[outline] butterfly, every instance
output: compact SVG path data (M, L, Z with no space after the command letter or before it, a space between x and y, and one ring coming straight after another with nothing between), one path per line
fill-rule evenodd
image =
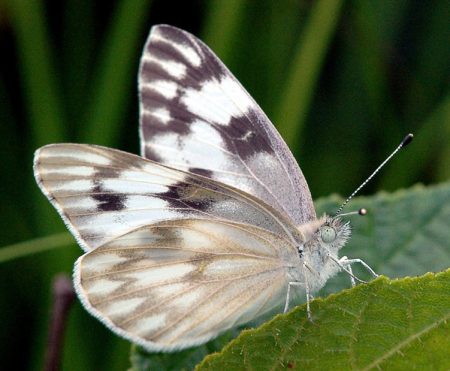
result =
M204 343L226 330L249 321L284 305L287 310L293 291L306 293L308 306L311 294L323 287L327 280L342 269L351 274L350 264L357 262L367 265L359 259L338 258L338 253L350 236L350 226L338 217L317 217L307 183L291 152L266 115L226 67L204 43L189 33L169 25L158 25L151 29L141 58L139 75L141 156L95 145L77 144L51 144L36 150L34 162L34 172L38 185L56 209L84 252L74 266L74 287L84 307L114 332L150 351L174 351Z

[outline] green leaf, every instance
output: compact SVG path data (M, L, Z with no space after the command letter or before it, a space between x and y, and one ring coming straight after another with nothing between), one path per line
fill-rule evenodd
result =
M271 321L257 329L245 331L220 353L207 356L196 370L240 369L274 370L294 368L311 370L352 369L364 370L377 369L428 369L441 370L450 368L450 358L448 354L450 347L449 325L450 313L450 270L437 274L430 273L418 278L406 278L392 281L384 277L328 297L327 299L319 299L312 302L313 323L307 320L305 306L300 307L285 315L278 315Z
M364 207L369 211L366 217L351 216L353 236L340 253L351 258L362 258L379 273L394 277L423 274L429 271L438 271L449 267L450 257L448 222L450 218L450 183L426 188L420 185L390 194L382 192L372 197L356 197L349 205L354 210ZM325 354L320 350L324 343L341 347L340 339L347 338L348 329L354 329L354 314L367 309L366 315L372 310L381 315L370 317L371 323L361 323L362 328L366 326L384 331L386 317L394 321L391 331L405 331L399 337L420 327L420 317L415 318L405 329L402 317L382 314L394 310L401 312L409 305L410 313L422 313L426 323L426 311L438 310L442 304L435 306L428 303L434 298L428 298L428 290L422 287L434 280L430 274L417 282L408 278L404 281L389 281L384 278L328 298L312 301L314 327L307 321L303 306L287 316L279 316L259 330L247 332L236 341L240 345L243 337L252 341L266 339L252 350L256 357L267 357L274 362L276 357L261 350L274 348L262 329L271 326L283 330L287 337L296 335L304 325L310 331L307 339L297 340L303 347L305 343L319 355ZM132 350L133 370L164 369L192 369L198 356L219 349L232 335L227 334L211 343L178 353L162 354L153 354ZM281 337L277 346L285 352L285 358L275 360L287 363L266 363L274 368L287 367L291 359L298 367L306 365L309 355L300 362L295 354L302 355L301 350L289 351L289 347L294 346L295 340L287 345ZM323 296L348 288L350 284L348 275L343 273L331 279L319 295ZM319 216L323 213L333 214L342 201L340 197L332 196L315 202ZM233 344L225 349L227 368L242 367L244 354ZM360 361L360 357L368 357L372 354L355 343L353 349L361 354L354 354L355 362ZM348 353L335 349L324 353L329 357L343 357ZM244 364L249 368L262 366L246 351L245 358L253 361ZM371 279L367 273L355 265L354 272L363 279ZM367 347L377 346L380 338L374 335L366 343ZM217 367L226 365L215 358L208 357L204 367L213 359ZM334 335L328 330L314 325L333 326ZM291 323L292 327L285 328L284 322ZM371 358L363 365L367 365L376 359ZM246 342L244 349L253 349ZM235 352L234 359L229 355L230 351ZM450 293L448 282L446 296ZM405 357L408 362L415 357ZM450 307L447 301L447 315ZM327 313L334 313L327 319ZM419 304L421 299L426 305ZM367 305L376 305L372 309ZM363 364L355 363L361 368ZM356 335L366 336L358 332ZM318 344L315 349L312 344ZM269 338L274 336L272 331Z

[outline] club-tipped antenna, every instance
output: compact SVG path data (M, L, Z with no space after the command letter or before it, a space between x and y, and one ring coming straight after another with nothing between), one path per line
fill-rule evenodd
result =
M350 195L338 209L336 213L335 212L335 217L339 215L348 202L367 184L393 156L397 154L398 151L407 145L411 142L413 138L413 134L409 133L404 138L396 149L381 163L363 183Z
M364 208L360 208L359 210L355 211L348 212L343 214L340 214L340 216L345 216L358 215L363 216L367 214L367 210Z

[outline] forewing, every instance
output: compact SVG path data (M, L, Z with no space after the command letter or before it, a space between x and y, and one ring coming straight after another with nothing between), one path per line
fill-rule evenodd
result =
M260 198L273 207L287 214L299 225L315 219L315 212L307 184L292 154L266 115L224 65L206 45L191 34L171 26L161 25L152 28L142 56L139 77L141 150L144 157L178 168L206 176L233 186Z
M284 302L287 288L287 266L299 264L299 258L293 245L270 232L250 225L210 220L187 219L159 223L137 229L86 254L78 260L75 270L75 284L78 294L86 308L115 332L152 351L162 351L176 350L203 343L227 329L255 318Z
M75 144L56 144L45 146L36 152L34 168L36 180L43 191L61 215L66 224L84 250L88 251L139 227L160 221L187 218L223 219L255 225L291 239L298 239L296 228L278 212L250 195L207 178L177 170L128 153L99 146Z

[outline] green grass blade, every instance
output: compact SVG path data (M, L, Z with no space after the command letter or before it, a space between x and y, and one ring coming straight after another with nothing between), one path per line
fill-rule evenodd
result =
M95 3L91 2L75 0L67 0L64 11L63 22L64 41L61 53L63 75L64 93L64 97L67 110L70 114L70 125L72 129L71 135L79 128L84 112L83 108L89 102L86 90L90 85L91 75L94 69L91 62L95 57L96 36L95 32L96 28L95 7Z
M148 11L151 0L123 0L119 4L110 23L111 27L105 39L104 48L101 52L97 70L94 74L95 78L91 86L89 104L86 110L86 125L80 135L81 142L109 145L116 143L120 133L125 115L128 99L133 92L136 96L136 80L139 50L141 50L141 38L143 29L147 26L145 22L148 18ZM137 131L136 122L132 122L133 130Z
M230 60L240 28L244 14L246 1L242 0L221 1L215 0L215 1L210 2L208 17L207 15L202 40L213 49L216 54L226 63Z
M445 1L436 1L431 7L424 4L428 17L418 22L415 28L417 35L417 39L413 45L414 65L410 67L412 69L411 73L410 84L406 89L406 120L413 123L420 122L424 117L433 107L449 85L448 75L449 76L450 49L447 44L450 39L449 17L450 13L449 3ZM433 142L428 142L431 147Z
M286 84L283 90L279 106L275 114L274 120L281 134L289 146L292 146L300 136L304 126L321 68L331 39L335 32L336 26L339 18L343 0L321 0L315 2L307 24L301 36L292 62L291 69L286 78Z
M417 164L426 164L437 156L442 160L438 164L438 173L442 179L448 179L447 175L449 175L448 168L449 155L448 150L448 138L450 138L450 93L436 107L430 114L415 134L414 142L405 149L404 153L400 153L395 160L390 163L383 172L380 184L381 189L390 189L411 183L418 178L423 170L423 166L417 166Z
M34 254L66 246L75 244L74 238L69 233L65 232L28 240L0 248L0 263L3 263Z
M58 83L57 74L55 70L51 42L46 27L45 16L42 2L31 0L8 0L7 6L12 16L13 26L17 44L17 49L24 88L25 108L29 113L29 118L31 126L32 138L31 149L47 143L63 141L65 137L64 118Z
M10 13L17 46L19 65L19 70L22 74L23 94L24 98L23 103L30 129L28 148L26 154L47 143L66 141L65 118L60 93L58 74L54 65L54 55L52 51L53 46L47 31L44 8L42 2L30 0L8 0L6 5ZM28 209L33 215L36 224L42 233L50 233L55 232L55 217L44 205L43 199L37 197L33 199L34 207ZM31 191L37 195L37 187ZM28 169L31 169L31 158Z

